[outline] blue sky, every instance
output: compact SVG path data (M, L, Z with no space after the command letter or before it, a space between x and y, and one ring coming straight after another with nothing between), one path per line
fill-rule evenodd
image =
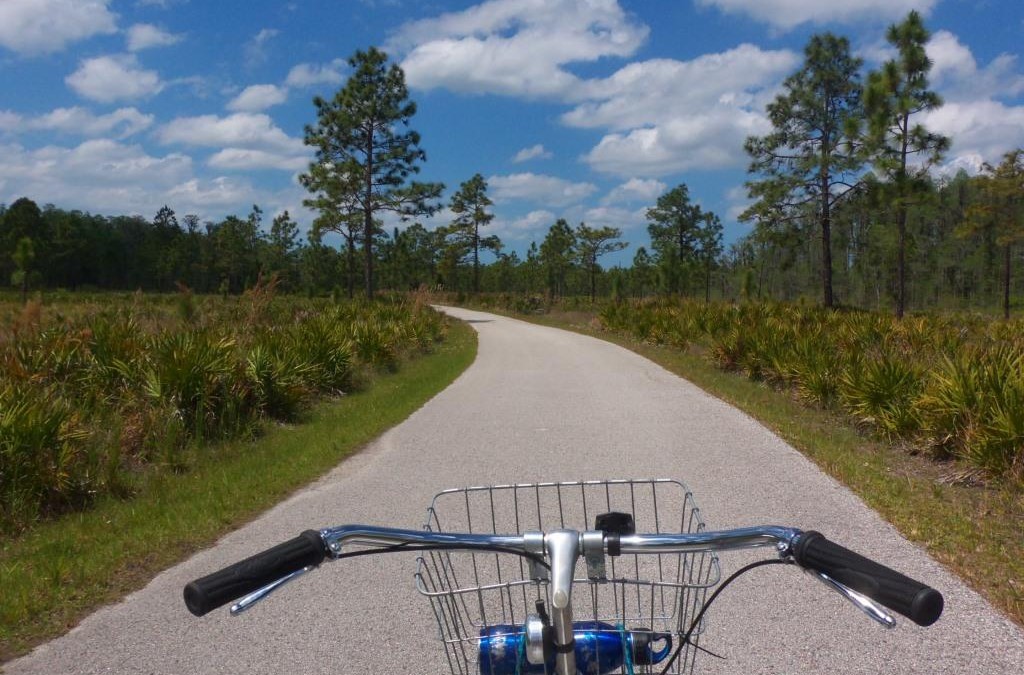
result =
M497 217L491 229L520 254L558 218L621 227L632 246L617 259L625 263L647 239L643 213L663 191L684 181L701 205L721 215L730 242L749 229L735 218L745 205L743 138L767 131L763 110L783 79L800 66L802 48L811 34L826 30L846 35L870 67L887 57L884 29L912 9L921 11L932 34L933 84L947 103L924 120L930 127L953 137L953 148L940 171L971 170L1024 143L1024 3L1017 0L462 0L219 0L0 0L0 203L26 195L39 202L111 215L129 213L152 217L162 205L213 220L260 205L270 216L286 208L304 224L310 221L296 177L311 156L302 143L303 126L314 122L313 95L329 96L345 83L347 58L357 49L380 45L404 68L419 111L414 121L428 156L421 179L446 182L450 192L477 171L488 179Z

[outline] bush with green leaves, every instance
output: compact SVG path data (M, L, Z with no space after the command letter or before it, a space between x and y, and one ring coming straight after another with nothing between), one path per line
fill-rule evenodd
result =
M73 296L49 306L35 306L30 322L10 307L1 314L12 318L0 330L0 531L17 531L38 518L84 504L101 493L127 494L140 471L187 469L189 453L207 451L211 441L253 432L261 420L296 421L316 399L348 393L360 381L359 370L395 370L404 358L429 351L445 334L445 319L426 304L399 296L385 297L376 302L333 302L275 296L272 287L262 286L240 297L198 298L188 295L189 312L182 312L176 296L109 295L93 297Z

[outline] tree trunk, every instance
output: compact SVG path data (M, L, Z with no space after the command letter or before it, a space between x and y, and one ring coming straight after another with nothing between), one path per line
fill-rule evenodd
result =
M1010 302L1011 280L1011 259L1012 247L1010 243L1006 243L1004 251L1004 281L1003 304L1003 318L1008 321L1010 318Z
M897 319L903 319L905 311L905 254L906 220L907 216L906 207L901 204L898 208L897 219L898 234L897 271L896 310L895 315Z
M832 277L831 225L829 178L826 162L828 137L826 137L822 153L823 168L821 172L820 188L821 194L821 225L822 247L822 268L823 298L825 308L832 309L834 305Z
M479 228L478 224L474 222L474 293L479 294L480 290L479 283L480 274L479 265Z
M905 247L907 212L907 163L909 139L909 113L904 113L902 117L901 131L902 135L901 162L898 185L899 189L897 210L898 242L897 272L896 319L902 319L905 312L905 294L906 282L905 259Z
M365 292L367 299L372 300L374 295L373 290L373 253L372 249L373 225L372 210L366 208L364 214L364 254L365 276Z
M356 254L354 232L351 232L347 238L347 261L346 265L347 289L349 300L354 299Z
M373 170L373 128L372 124L367 128L366 147L365 193L364 210L364 241L365 263L365 291L367 299L372 300L374 295L373 282Z
M596 295L596 261L590 265L590 299L592 305L595 301Z
M709 257L706 264L706 283L705 304L710 304L711 273L711 261Z

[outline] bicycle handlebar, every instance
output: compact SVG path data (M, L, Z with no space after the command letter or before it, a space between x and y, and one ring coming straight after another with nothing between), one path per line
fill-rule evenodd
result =
M184 589L184 600L189 611L196 616L201 616L225 604L255 591L307 566L318 566L328 554L322 535L315 530L307 530L295 538L187 584Z
M832 579L876 601L922 626L929 626L937 621L944 608L943 596L936 590L878 563L845 548L829 540L819 532L809 531L801 534L793 543L793 559L802 567L823 573Z
M715 551L774 546L784 558L790 558L801 567L817 572L905 616L921 626L933 625L943 611L943 597L938 591L830 541L818 532L775 526L679 534L605 534L601 552L613 555L628 554ZM502 551L540 558L544 550L532 550L543 537L539 532L532 536L441 533L357 525L349 525L317 531L307 530L295 538L188 584L184 590L186 607L198 617L231 601L254 592L309 566L317 566L326 558L345 557L342 546L360 545L395 551L433 548ZM580 554L584 553L584 533L580 533Z

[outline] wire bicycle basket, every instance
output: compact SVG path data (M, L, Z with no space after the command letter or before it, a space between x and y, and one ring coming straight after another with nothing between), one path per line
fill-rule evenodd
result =
M594 651L589 666L577 664L578 672L611 673L660 673L659 661L681 641L710 590L721 580L717 556L711 552L629 555L608 557L602 579L591 579L586 564L577 564L571 601L578 649ZM452 675L512 675L555 672L548 663L528 664L524 652L527 617L551 605L550 583L543 569L524 557L502 553L442 550L431 551L418 558L415 577L418 591L429 599ZM676 534L701 532L705 526L691 492L682 482L666 479L643 479L502 485L444 490L433 497L424 528L429 531L504 534L561 529L596 530L596 516L612 512L631 513L636 533ZM692 673L703 621L672 665L671 673Z

